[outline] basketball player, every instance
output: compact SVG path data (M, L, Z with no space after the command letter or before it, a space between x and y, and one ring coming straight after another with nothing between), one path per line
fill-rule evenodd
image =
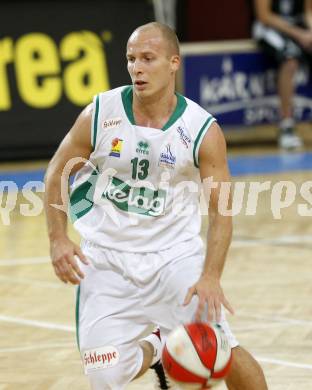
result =
M254 0L255 14L257 19L254 25L253 34L254 38L257 39L264 51L275 60L278 68L277 73L277 90L280 100L279 146L285 149L290 149L302 146L302 140L295 132L295 125L293 107L293 102L295 87L295 75L301 62L308 62L311 67L312 61L312 0Z
M160 361L162 342L170 331L178 324L202 319L217 320L225 331L233 349L233 363L226 385L232 390L261 390L267 388L261 368L249 353L238 345L227 324L221 305L234 312L224 295L220 280L232 234L231 218L218 212L220 197L219 185L206 186L206 193L210 192L208 249L205 256L200 235L199 191L201 182L210 177L217 183L230 180L227 162L225 141L220 128L212 116L195 103L175 92L175 76L180 64L179 44L175 33L168 27L159 23L150 23L136 29L129 38L127 46L127 63L132 85L118 88L97 95L93 103L84 109L54 155L47 170L45 204L51 248L51 257L56 275L65 283L79 284L77 306L77 334L84 368L93 390L122 389L133 379L140 376L151 366L156 370L159 381L158 388L166 389L171 388L164 375ZM77 173L70 199L72 221L82 237L81 249L69 239L66 230L67 213L51 205L62 204L62 177L69 164L77 162L73 169ZM160 330L141 340L146 328L151 323L158 325Z

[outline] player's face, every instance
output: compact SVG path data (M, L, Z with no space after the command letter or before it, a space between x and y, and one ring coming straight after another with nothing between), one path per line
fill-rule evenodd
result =
M134 32L129 39L127 47L127 67L137 96L144 97L155 95L169 87L175 78L175 74L179 65L179 56L171 54L167 43L159 30L151 29L152 30Z

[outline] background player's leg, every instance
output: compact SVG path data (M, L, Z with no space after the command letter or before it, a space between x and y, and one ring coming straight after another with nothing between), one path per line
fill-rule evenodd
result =
M281 105L280 112L281 119L292 118L293 114L293 101L295 85L294 81L295 75L298 69L298 61L295 59L288 59L280 65L278 72L278 93L280 97L280 101Z
M239 346L232 349L233 358L231 367L230 372L226 380L226 383L229 390L267 390L268 388L264 376L262 369L255 359L254 359L250 353L243 348Z
M295 148L302 146L302 142L298 135L295 134L295 122L293 116L293 112L295 85L295 76L299 66L298 60L294 59L288 59L281 64L278 73L277 89L280 100L280 118L281 118L279 126L279 146L286 149Z

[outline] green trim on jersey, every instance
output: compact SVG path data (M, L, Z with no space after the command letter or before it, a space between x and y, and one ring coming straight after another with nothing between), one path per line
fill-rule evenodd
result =
M70 214L72 223L73 223L80 218L89 212L92 208L94 203L93 201L93 197L95 189L95 185L98 175L97 171L94 170L87 181L84 182L75 189L70 196Z
M92 144L93 150L95 149L97 134L98 121L99 107L99 95L96 96L95 106L95 110L93 119L92 130Z
M199 167L199 162L198 158L199 148L202 141L204 137L212 122L214 122L216 119L210 115L198 133L196 138L194 142L193 153L194 164L198 169Z
M128 86L124 88L121 93L123 105L126 113L129 120L132 125L135 125L135 121L133 113L132 105L133 99L133 95L132 86Z
M175 93L177 97L177 104L175 109L168 121L164 126L162 129L162 130L166 130L170 127L176 122L178 118L182 116L187 106L187 103L185 98L181 95L177 93Z
M133 86L128 86L123 89L121 93L123 105L126 113L129 120L132 125L136 125L134 117L132 105L133 105ZM176 107L174 111L167 122L161 130L165 131L175 123L179 117L181 117L185 110L187 106L186 99L181 94L175 93L177 97L177 103Z
M76 333L76 339L78 347L79 351L80 350L80 346L79 331L79 316L80 298L80 285L79 285L76 292L76 302L75 315Z

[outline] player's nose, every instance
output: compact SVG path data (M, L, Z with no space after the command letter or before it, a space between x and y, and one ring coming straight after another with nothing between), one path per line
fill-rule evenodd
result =
M135 60L133 64L133 71L135 75L142 74L143 72L142 62L138 60Z

